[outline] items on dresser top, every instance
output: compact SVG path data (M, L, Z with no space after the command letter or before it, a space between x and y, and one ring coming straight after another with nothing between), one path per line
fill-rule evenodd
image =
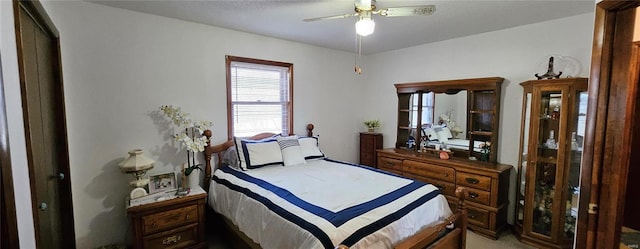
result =
M483 235L496 239L501 231L506 228L507 224L509 177L512 166L508 165L465 160L453 157L448 160L443 160L435 155L400 149L384 149L378 151L378 168L390 172L414 179L433 184L441 190L447 198L452 209L456 207L455 196L455 188L460 187L466 187L468 192L466 198L467 215L469 223L469 228Z
M162 192L144 196L137 198L130 198L128 204L127 208L161 201L169 200L177 198L182 197L181 194L177 193L176 189L170 191ZM201 188L188 189L187 195L192 195L196 194L207 193Z

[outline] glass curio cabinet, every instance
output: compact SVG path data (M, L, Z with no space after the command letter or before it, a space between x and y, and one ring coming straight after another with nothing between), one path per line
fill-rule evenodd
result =
M582 152L582 143L585 131L587 100L587 78L562 78L561 79L533 80L520 83L524 87L519 168L517 180L515 231L521 241L544 248L572 248L577 214L580 167Z

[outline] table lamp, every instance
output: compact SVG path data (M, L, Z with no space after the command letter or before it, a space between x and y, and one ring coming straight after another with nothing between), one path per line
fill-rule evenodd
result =
M142 155L144 150L140 149L135 149L128 152L129 157L127 158L118 165L123 173L130 173L137 179L130 182L130 186L134 187L134 191L140 191L139 189L149 184L149 179L142 179L148 170L152 169L153 167L154 160L150 159Z

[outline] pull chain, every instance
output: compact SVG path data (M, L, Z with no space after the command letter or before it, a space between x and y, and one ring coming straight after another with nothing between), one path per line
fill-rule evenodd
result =
M355 63L354 70L356 73L360 75L362 73L362 69L359 65L361 61L361 42L362 38L360 35L356 34L356 44L357 54L355 59Z

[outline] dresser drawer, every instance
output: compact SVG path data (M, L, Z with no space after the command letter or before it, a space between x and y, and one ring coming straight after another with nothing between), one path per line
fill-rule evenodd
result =
M404 176L418 180L423 182L432 184L433 185L439 189L444 195L451 196L455 196L455 184L437 180L408 173L407 172Z
M198 218L197 205L192 205L181 208L170 210L142 217L143 223L143 231L144 235L164 230L185 224L198 222Z
M404 172L429 178L453 183L455 179L455 170L452 168L423 163L408 160L404 160L403 164L404 168Z
M402 166L402 160L400 160L384 157L379 157L377 166L382 169L391 171L395 173L402 172L403 167Z
M486 176L482 176L463 172L457 172L456 181L457 184L470 187L477 189L488 191L492 190L491 189L491 178Z
M197 244L198 238L198 224L194 223L186 226L160 233L147 236L144 237L144 249L159 249L182 248Z
M489 205L491 196L490 192L472 189L468 188L467 191L467 196L465 196L465 200L471 201L474 202L485 205Z
M489 221L490 215L489 211L484 210L469 206L466 206L467 210L467 214L468 222L471 224L481 227L485 228L489 228Z

